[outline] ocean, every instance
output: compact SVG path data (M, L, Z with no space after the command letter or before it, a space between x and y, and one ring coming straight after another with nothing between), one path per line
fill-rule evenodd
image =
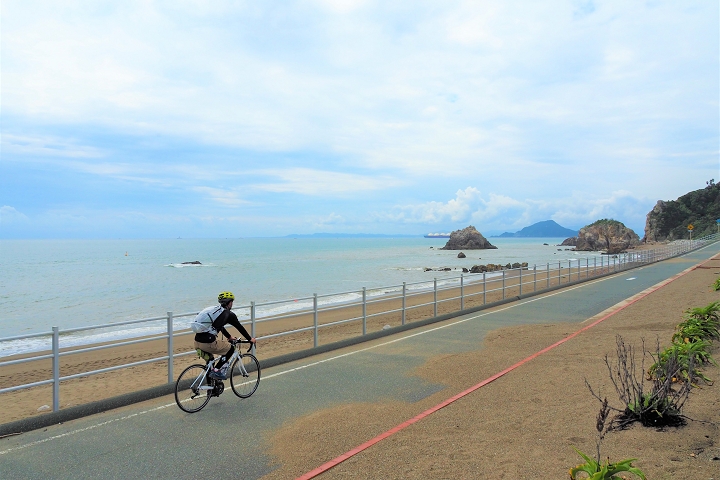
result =
M66 329L163 316L170 311L176 314L195 312L215 303L218 292L229 290L236 294L236 311L240 305L311 297L315 292L319 295L343 293L325 301L347 301L358 296L356 292L366 287L371 294L385 293L384 287L423 282L410 288L419 289L430 287L433 280L459 276L463 267L469 268L477 264L527 262L531 267L597 256L595 252L572 252L566 247L558 247L564 238L488 238L499 249L466 251L467 258L457 259L458 252L440 250L447 240L417 237L377 238L282 238L122 240L0 240L0 338L50 331L53 326ZM85 332L63 339L62 346L124 338L150 333L146 327L126 326L107 331ZM0 356L47 348L48 339L33 341L0 342ZM443 267L454 269L448 272L424 271ZM301 308L306 302L283 308ZM157 322L156 331L162 331L163 322ZM201 265L183 264L196 261Z

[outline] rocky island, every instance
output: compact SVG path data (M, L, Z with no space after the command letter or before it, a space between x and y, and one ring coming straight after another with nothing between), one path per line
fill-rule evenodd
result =
M473 226L469 226L461 230L454 231L450 234L450 238L444 247L440 248L443 250L464 250L487 249L497 249L497 247L493 245Z
M631 229L627 227L621 222L610 219L602 219L580 229L578 236L569 238L562 242L562 245L569 246L575 246L575 250L580 251L603 251L608 254L615 254L625 252L627 249L636 247L640 242L639 236Z

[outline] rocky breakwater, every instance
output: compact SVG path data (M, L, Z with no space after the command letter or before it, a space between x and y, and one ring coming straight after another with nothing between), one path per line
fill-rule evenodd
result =
M511 264L509 263L505 265L495 264L479 265L475 265L467 272L472 273L482 273L513 269L528 269L528 263L524 262L520 263L516 262Z
M640 242L639 236L631 229L627 227L621 222L610 219L603 219L595 222L580 229L578 237L572 237L564 241L561 245L575 245L575 251L602 251L608 254L615 254L624 252L628 249L636 247Z
M486 249L497 249L497 247L493 245L473 226L469 226L461 230L452 231L450 238L444 247L440 248L443 250L463 250Z
M469 269L464 267L460 269L457 268L443 267L433 269L428 267L424 268L424 272L435 271L446 271L460 270L464 273L479 273L492 272L513 269L528 269L528 263L526 262L519 263L518 261L514 263L507 263L506 265L496 264L474 265Z

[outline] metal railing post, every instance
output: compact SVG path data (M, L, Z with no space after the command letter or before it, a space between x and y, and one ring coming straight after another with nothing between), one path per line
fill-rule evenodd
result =
M562 285L561 284L561 276L562 270L561 263L559 260L558 265L558 286Z
M522 264L519 269L519 295L522 295Z
M250 305L250 334L252 338L256 338L256 311L255 302L251 300ZM251 353L255 354L255 346L253 343Z
M403 326L404 325L406 321L406 282L403 282L403 286L402 305L402 318L401 322Z
M168 357L168 383L173 383L174 377L174 356L173 333L173 312L169 311L167 314L167 331L168 337L167 341Z
M550 286L550 274L549 263L546 263L546 288L549 288Z
M486 272L483 272L483 305L487 304L486 303Z
M437 280L438 279L434 278L434 316L437 317Z
M318 347L318 304L317 293L313 293L313 310L314 332L314 347Z
M533 291L535 292L537 289L537 266L538 265L534 264L533 269Z
M363 287L362 294L362 308L363 324L362 329L363 335L366 335L367 331L367 310L366 291L366 287Z
M460 279L460 299L461 297L460 307L461 311L464 310L464 278L463 274L461 274Z
M505 291L506 281L505 283L506 277L506 272L503 268L502 273L502 298L504 301L505 297Z
M59 406L60 402L59 395L60 372L59 355L59 328L55 325L52 329L52 347L53 359L52 363L53 379L53 411L55 412L59 411Z

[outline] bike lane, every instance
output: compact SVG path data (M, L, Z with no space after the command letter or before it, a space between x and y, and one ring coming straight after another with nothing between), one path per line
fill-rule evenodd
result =
M445 389L444 385L432 383L408 373L438 353L460 353L480 349L486 332L502 326L536 323L580 322L596 315L618 303L719 253L720 243L684 256L509 304L490 311L483 311L317 357L264 370L259 389L249 400L238 399L228 390L199 413L188 415L177 408L170 396L98 415L0 440L0 478L128 478L132 477L169 478L195 478L199 476L233 476L233 472L244 478L259 478L275 469L265 439L284 423L318 410L345 403L391 400L413 403ZM308 439L312 441L332 442L332 439ZM448 398L458 392L448 392Z

